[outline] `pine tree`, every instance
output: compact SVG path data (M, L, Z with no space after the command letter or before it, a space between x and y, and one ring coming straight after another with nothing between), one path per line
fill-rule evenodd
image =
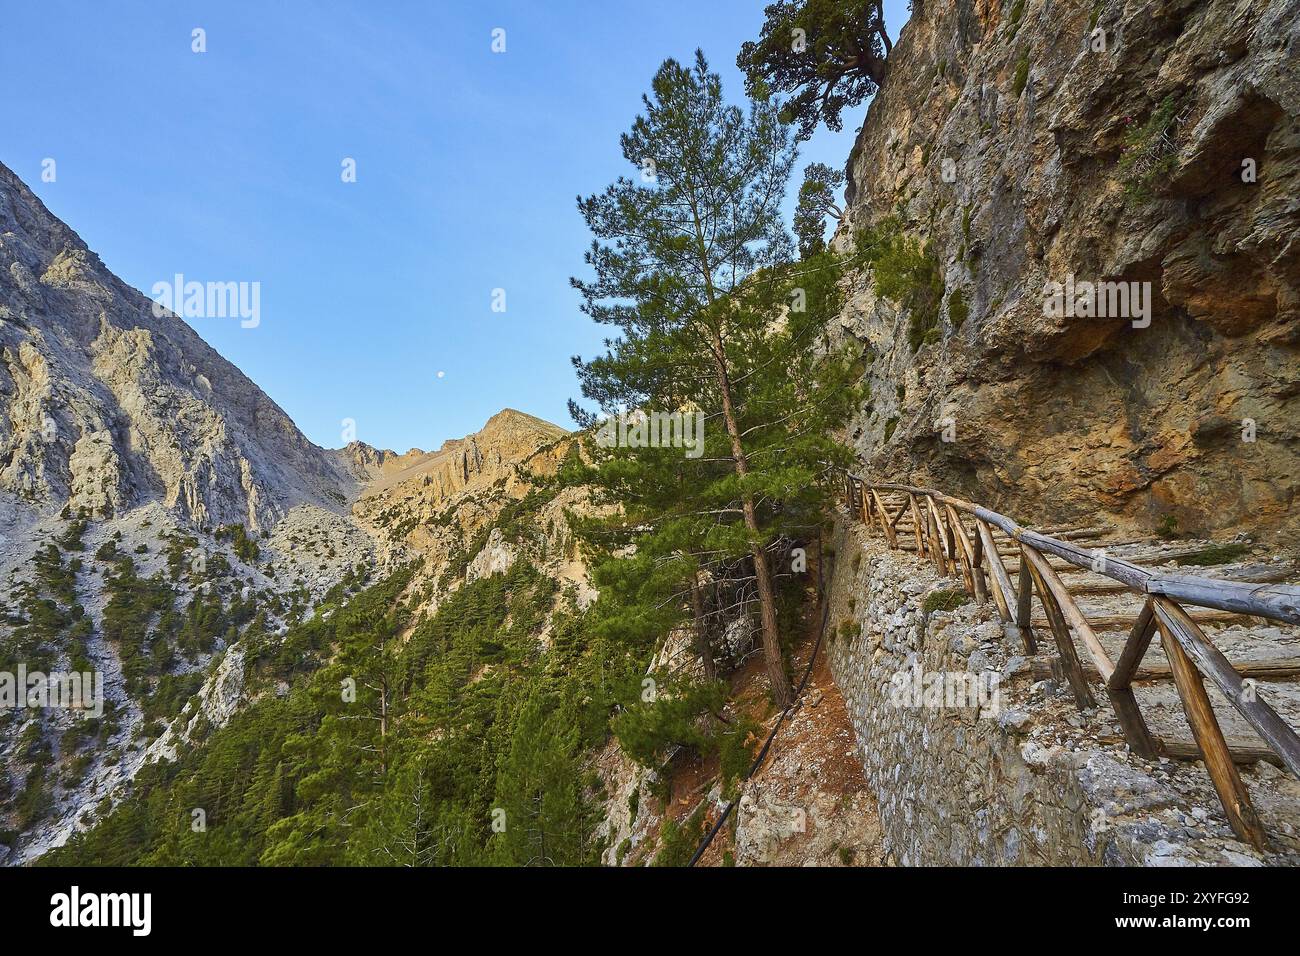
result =
M809 138L820 121L835 132L841 129L841 111L873 95L886 78L892 44L885 27L882 0L777 0L764 8L765 19L759 40L743 43L736 65L746 74L746 91L756 98L771 93L794 94L783 109L783 118L799 124L799 140Z
M267 830L267 845L260 861L268 865L320 865L340 862L350 835L364 823L382 794L391 756L389 735L393 689L397 686L400 665L391 650L400 611L369 602L357 602L340 613L337 655L330 665L322 669L310 688L310 697L322 716L318 726L288 737L283 748L289 774L296 780L297 812L276 822Z
M809 258L825 249L825 221L828 216L837 221L841 220L844 213L836 201L837 193L843 189L846 177L842 171L834 170L822 163L813 163L805 167L803 182L798 193L798 203L794 218L794 229L798 237L801 256Z
M515 726L510 747L502 759L497 780L497 797L492 811L499 826L493 841L498 863L517 866L554 866L591 864L595 862L590 837L594 817L582 790L582 770L578 758L578 736L576 722L566 706L556 707L544 694L535 693L524 703Z
M633 529L636 553L597 567L597 583L622 596L625 614L612 620L633 639L670 627L688 612L703 563L719 568L745 555L759 606L764 657L774 702L783 709L792 701L779 632L776 587L768 551L790 531L820 522L825 472L847 457L826 435L844 419L859 395L849 359L826 349L825 324L836 309L838 269L831 253L793 267L791 242L778 211L795 155L775 103L752 103L748 114L724 101L720 80L699 52L693 69L668 59L656 74L644 112L622 138L623 156L641 172L637 180L621 177L603 193L578 202L595 239L585 259L595 272L594 281L573 280L592 319L620 330L605 354L587 362L575 359L584 395L610 416L628 408L695 409L705 415L704 454L689 458L679 449L593 449L599 486L616 491L625 529ZM593 424L595 419L574 405L579 423Z

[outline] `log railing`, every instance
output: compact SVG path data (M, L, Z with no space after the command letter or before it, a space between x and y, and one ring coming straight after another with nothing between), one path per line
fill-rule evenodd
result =
M1282 584L1260 584L1160 573L1072 542L1085 535L1070 531L1055 537L1029 530L999 513L934 490L900 484L870 482L848 474L845 491L849 515L858 516L893 549L901 548L899 522L909 516L917 555L931 560L940 575L959 577L977 603L993 601L1008 637L1030 654L1038 653L1031 603L1036 592L1059 657L1059 667L1080 710L1097 706L1088 675L1094 672L1109 699L1131 750L1141 757L1185 756L1187 748L1175 748L1151 734L1131 686L1144 656L1157 633L1196 743L1195 754L1203 760L1235 834L1264 852L1267 838L1212 708L1204 683L1207 677L1252 726L1285 768L1300 778L1300 736L1269 706L1249 690L1237 668L1219 651L1182 604L1300 624L1300 587ZM1102 574L1145 598L1118 660L1113 661L1059 575L1077 568ZM1010 540L1008 556L1019 557L1018 580L1013 584L995 533ZM1086 671L1075 644L1076 637L1093 666ZM1048 557L1060 558L1073 567L1053 567Z

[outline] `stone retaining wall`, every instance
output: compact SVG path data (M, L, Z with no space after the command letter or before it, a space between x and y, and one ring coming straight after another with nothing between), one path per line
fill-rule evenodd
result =
M1109 865L1298 863L1294 844L1264 858L1234 838L1200 763L1146 762L1129 753L1108 708L1080 715L1065 688L1032 679L1032 661L1006 642L994 608L967 604L951 612L922 610L927 593L959 587L954 580L940 581L931 565L841 522L836 537L837 556L826 648L833 675L847 705L867 779L877 798L887 860L902 865ZM996 701L984 709L941 702L931 682L935 673L983 675L999 689ZM1248 777L1261 811L1270 806L1269 786L1280 787L1278 798L1294 797L1295 782L1262 763ZM905 687L931 690L916 703L896 689L902 673Z

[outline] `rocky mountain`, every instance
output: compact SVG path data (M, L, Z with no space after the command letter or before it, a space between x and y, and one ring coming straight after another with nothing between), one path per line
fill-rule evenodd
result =
M403 457L403 466L379 475L366 485L352 508L355 520L378 540L390 542L426 559L418 579L429 584L432 608L459 583L506 571L523 553L552 579L576 587L581 604L592 595L584 566L570 537L568 513L590 511L584 495L576 489L540 490L537 483L555 474L567 455L576 453L573 434L542 419L508 408L494 415L482 429L462 439L446 441L439 451Z
M307 503L342 513L357 481L333 456L311 443L268 396L170 311L156 317L152 301L111 274L73 231L55 217L10 170L0 165L0 487L36 513L64 505L106 518L155 499L195 525L212 527L239 522L251 530L268 529L297 504Z
M139 771L158 760L171 760L284 680L251 690L244 678L271 654L295 661L304 651L286 647L323 606L328 615L354 592L417 560L421 569L408 600L429 611L464 582L506 572L523 553L558 578L583 583L581 565L564 552L564 512L574 497L533 495L530 475L554 473L568 447L565 430L520 412L504 409L477 432L428 453L416 448L402 454L355 442L338 451L316 447L266 394L171 311L156 315L151 300L125 284L8 169L0 165L0 609L0 669L95 670L104 676L105 714L90 722L58 710L0 713L0 861L27 862L89 825L127 792Z
M891 55L889 80L871 106L848 164L848 208L835 242L849 250L857 237L892 251L858 273L843 316L844 331L870 347L872 398L854 438L870 469L883 476L906 475L1029 518L1107 513L1120 520L1187 531L1273 527L1293 539L1300 528L1293 477L1300 465L1300 61L1300 6L1292 0L955 0L917 4ZM1146 315L1044 309L1053 286L1118 281L1150 305ZM909 292L882 295L889 274L909 276ZM900 249L906 236L915 242L910 260Z
M354 441L333 453L341 460L344 466L358 481L367 482L403 469L411 463L423 457L428 453L414 447L404 454L399 454L391 450L379 449L361 441Z

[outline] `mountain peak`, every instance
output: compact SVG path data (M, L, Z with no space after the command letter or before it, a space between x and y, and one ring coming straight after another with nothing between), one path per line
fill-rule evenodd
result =
M569 434L565 429L538 417L510 408L505 408L490 417L482 428L462 438L449 439L435 452L423 453L386 464L370 474L371 481L363 493L366 497L378 495L410 482L416 482L420 488L431 487L435 497L441 500L465 488L512 475L515 465L523 463L547 445Z

